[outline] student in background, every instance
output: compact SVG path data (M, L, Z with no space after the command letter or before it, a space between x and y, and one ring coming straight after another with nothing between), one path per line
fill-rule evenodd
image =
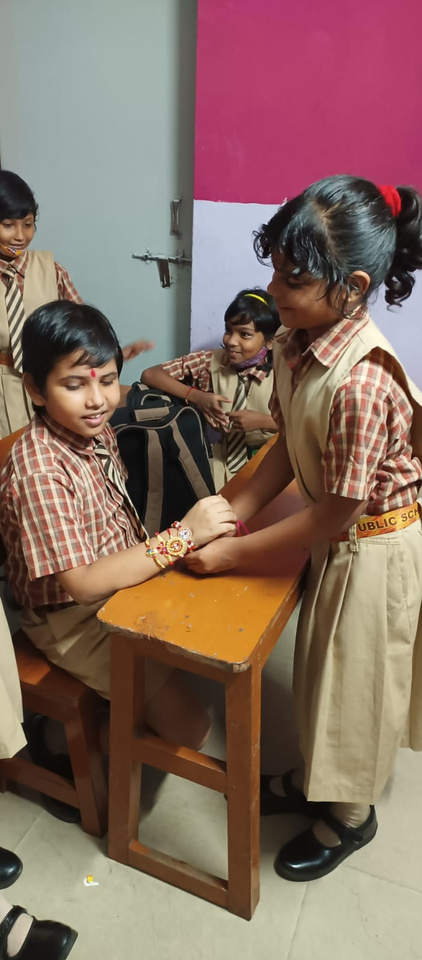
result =
M212 445L212 466L216 490L220 489L278 429L269 411L269 403L273 386L272 359L272 342L280 323L272 296L260 288L242 290L227 308L224 318L225 329L221 349L199 351L145 370L142 375L142 383L172 394L198 407L212 428L219 431L219 437Z
M22 358L21 337L24 320L37 307L54 300L68 300L80 304L82 300L75 288L65 268L55 261L50 251L34 251L28 249L35 235L38 207L30 187L16 174L10 171L0 170L0 439L26 425L33 415L32 404L22 384ZM126 360L153 346L149 341L141 340L124 348L122 357Z
M32 417L32 406L22 382L22 359L21 336L24 319L37 307L52 300L65 299L78 303L82 302L66 270L54 260L51 251L28 251L29 246L34 238L38 207L31 189L16 173L0 169L0 438L26 425Z

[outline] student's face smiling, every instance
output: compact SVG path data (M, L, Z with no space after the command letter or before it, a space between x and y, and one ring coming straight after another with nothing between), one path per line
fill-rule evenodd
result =
M5 219L0 222L0 255L8 257L12 259L19 255L30 245L35 233L35 220L32 212L22 219Z
M226 328L223 338L223 343L227 352L229 360L236 364L241 363L256 356L265 344L265 340L264 335L256 330L253 321L241 323L237 323L239 317L234 317L233 320L226 323Z
M272 258L274 271L272 279L267 289L274 299L280 316L281 323L288 328L309 330L312 338L316 338L321 333L340 319L339 311L334 308L336 293L335 289L329 298L326 293L326 281L315 280L305 274L297 277L293 274L293 265L287 261L282 253L273 253Z
M85 438L94 437L102 431L119 403L120 393L117 368L115 359L100 367L93 368L89 365L77 363L82 353L78 350L58 361L53 369L47 377L44 396L34 389L29 378L27 384L31 397L37 405L44 406L48 414L55 422L76 434Z

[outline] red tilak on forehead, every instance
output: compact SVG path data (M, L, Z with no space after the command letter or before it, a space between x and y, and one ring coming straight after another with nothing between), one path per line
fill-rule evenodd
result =
M96 371L93 369L91 369L90 372L91 377L95 378L96 376Z

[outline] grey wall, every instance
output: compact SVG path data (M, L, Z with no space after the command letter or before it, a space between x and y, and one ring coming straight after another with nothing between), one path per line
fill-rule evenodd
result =
M160 288L157 269L131 260L131 253L143 253L148 246L155 252L171 254L184 245L188 255L191 249L196 25L196 0L0 0L0 145L2 166L17 171L31 186L41 207L35 247L53 250L55 257L66 266L83 298L99 306L110 317L123 343L144 335L157 341L156 351L127 365L124 380L134 379L140 368L189 348L190 270L179 272L179 282L167 291ZM169 236L169 202L173 197L183 195L182 240Z

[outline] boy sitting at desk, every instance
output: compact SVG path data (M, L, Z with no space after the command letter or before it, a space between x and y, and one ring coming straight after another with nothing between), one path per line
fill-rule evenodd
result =
M110 634L95 615L106 599L120 589L141 583L190 550L233 530L235 517L228 503L219 495L199 501L181 522L148 541L125 488L125 474L112 429L107 424L119 401L119 374L123 363L121 349L110 323L96 308L64 301L54 301L35 310L24 326L22 338L24 381L37 413L13 447L0 475L0 532L7 550L6 570L11 587L23 607L22 628L49 659L108 698L110 687ZM205 741L209 730L208 714L177 673L150 660L146 666L146 723L164 739L196 748Z

